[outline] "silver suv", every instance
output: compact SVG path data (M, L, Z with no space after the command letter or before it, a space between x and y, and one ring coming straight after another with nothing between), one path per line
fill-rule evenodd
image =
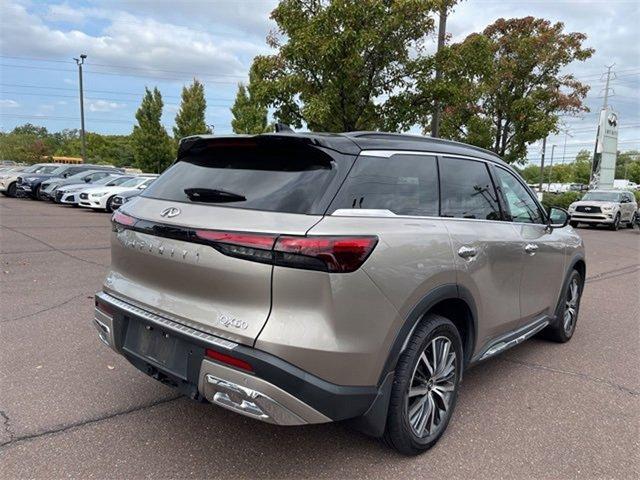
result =
M389 445L408 455L429 449L441 437L453 413L463 370L511 347L539 332L558 342L567 342L574 333L586 269L583 245L562 209L547 215L520 176L492 153L463 144L403 135L363 132L343 134L270 134L242 137L192 136L181 141L177 161L139 196L124 204L113 216L112 263L102 291L96 295L95 325L103 342L128 359L138 369L196 399L205 400L247 416L280 425L296 425L346 420L369 435L384 437Z
M633 227L634 216L638 206L634 194L628 191L614 190L594 190L586 193L584 197L579 201L571 204L568 211L571 216L570 222L571 226L576 227L582 223L591 225L604 224L613 230L617 230L623 222L629 228Z

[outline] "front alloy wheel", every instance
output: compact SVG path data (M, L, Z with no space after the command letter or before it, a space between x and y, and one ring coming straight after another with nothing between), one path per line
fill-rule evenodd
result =
M576 270L572 270L569 277L560 303L556 312L555 319L541 334L548 339L562 343L569 341L572 337L575 331L578 318L580 304L580 300L583 288L583 280L581 274Z
M406 397L407 405L407 418L415 435L421 438L428 437L436 433L444 421L448 418L452 398L452 393L455 389L457 358L451 342L447 337L441 336L433 339L422 353L414 371Z
M617 213L614 219L614 222L611 224L610 229L616 231L619 229L620 222L621 218L620 217L620 213Z
M576 324L578 309L578 304L580 296L580 287L578 277L573 276L571 280L567 291L563 321L563 327L566 335L570 337L573 333Z

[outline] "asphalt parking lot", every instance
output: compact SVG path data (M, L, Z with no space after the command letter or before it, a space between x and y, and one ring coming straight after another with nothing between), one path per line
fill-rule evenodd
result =
M219 408L190 401L139 372L101 344L91 324L94 293L99 289L109 261L109 215L46 203L4 198L0 198L0 424L0 477L5 478L243 477L280 478L640 478L640 232L634 230L581 229L588 255L588 277L577 330L570 344L560 345L534 339L466 372L456 412L447 433L435 448L416 459L399 456L377 442L338 424L287 428L258 423Z

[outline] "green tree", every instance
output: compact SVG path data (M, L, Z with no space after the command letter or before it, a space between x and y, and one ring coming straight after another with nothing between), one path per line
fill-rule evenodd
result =
M615 178L618 179L627 179L632 180L629 178L629 169L635 170L634 164L640 164L640 152L636 150L632 150L624 152L618 152L616 163Z
M211 129L207 126L205 118L206 102L203 84L194 78L193 83L188 86L184 86L182 90L180 109L175 117L174 138L178 141L182 138L192 135L211 133Z
M277 52L273 55L257 56L254 60L250 74L251 97L261 104L273 108L276 119L299 128L304 124L310 129L330 132L380 128L383 124L385 98L402 88L411 72L413 56L423 51L425 37L434 30L431 15L436 5L435 0L406 0L400 1L378 0L282 0L271 15L279 29L267 38L267 44Z
M231 123L234 133L243 134L257 134L262 133L268 130L267 115L267 108L253 99L245 86L240 82L234 103L231 109L233 118Z
M157 87L152 91L147 88L140 106L136 113L137 125L135 125L131 137L135 164L144 171L160 173L169 165L174 157L172 142L161 122L163 103L161 94Z
M31 164L41 162L46 159L51 155L52 151L45 138L41 138L31 133L4 133L0 134L0 159L5 160L12 160L21 163Z
M396 109L399 116L392 118L400 128L407 128L416 122L426 129L430 124L431 105L438 99L444 106L442 116L441 133L443 137L470 143L492 150L509 162L525 162L528 145L557 130L560 114L573 114L588 110L582 103L589 87L577 81L573 75L559 73L563 68L575 61L584 61L593 54L593 49L582 47L586 37L583 33L564 33L564 24L532 17L499 20L485 28L484 32L471 34L462 42L449 46L434 58L419 59L416 77L407 89L394 100L401 108ZM435 80L433 74L436 67L442 69L442 79Z
M574 182L584 184L589 184L591 173L592 164L591 166L592 158L590 152L587 150L581 150L577 155L575 161L572 165L573 169L573 176Z

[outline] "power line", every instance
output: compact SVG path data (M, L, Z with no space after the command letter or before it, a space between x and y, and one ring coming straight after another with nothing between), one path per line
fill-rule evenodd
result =
M86 74L97 75L103 75L123 77L130 77L147 78L156 80L179 81L185 81L185 77L174 77L137 74L125 72L121 73L100 71L87 70ZM26 69L63 72L71 74L72 70L48 67L47 67L7 64L0 64L0 67L22 68ZM233 81L211 80L206 80L210 83L235 85L239 82ZM194 75L203 79L211 77L207 75L197 75L194 73L185 73L186 77L194 76Z
M76 91L76 88L64 87L57 87L37 85L6 83L0 82L0 86L16 88L23 88L42 89L66 91ZM127 95L141 97L145 92L111 91L113 90L93 90L85 89L85 92L106 94ZM221 101L234 100L230 97L207 97L208 100L217 100ZM162 94L162 98L168 98L181 99L181 95L168 95Z
M120 64L98 63L91 62L91 66L107 67L145 71L149 71L149 70L169 73L184 74L184 71L159 68L153 66L145 67L139 67ZM73 64L73 62L65 60L43 59L45 58L0 55L0 58L34 61L67 64ZM247 75L243 75L226 73L220 73L202 72L204 75L234 78L243 79L247 78Z
M0 94L37 96L39 97L52 98L77 98L73 95L49 94L28 92L22 92L0 91ZM109 100L125 102L127 105L138 104L130 103L133 100L129 98L121 98L123 97L115 98L103 97L101 98L92 98L92 100ZM231 104L214 104L208 103L207 106L218 107L229 107ZM85 92L89 92L86 89Z

